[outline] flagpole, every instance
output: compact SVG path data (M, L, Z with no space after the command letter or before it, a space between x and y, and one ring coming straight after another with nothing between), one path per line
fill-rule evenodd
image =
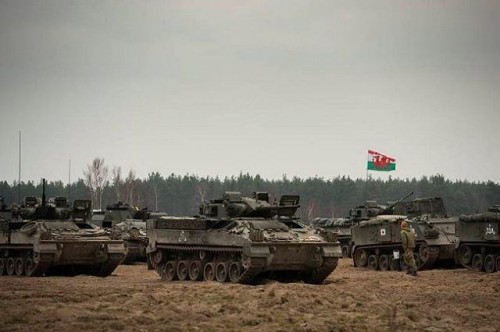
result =
M366 173L365 188L365 203L368 199L367 197L368 195L368 167L367 165Z
M19 155L18 174L18 205L21 206L21 130L19 130Z
M68 174L68 202L71 198L71 159L69 159Z

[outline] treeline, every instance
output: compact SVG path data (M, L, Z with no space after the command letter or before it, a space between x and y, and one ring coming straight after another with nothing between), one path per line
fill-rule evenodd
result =
M126 179L115 178L111 181L106 181L101 189L101 197L97 199L95 193L82 178L68 186L59 181L49 182L46 188L46 197L59 196L66 196L72 199L92 199L95 209L120 200L142 208L146 207L152 211L164 211L171 215L196 215L200 202L219 197L225 191L239 191L249 196L253 191L268 191L273 199L278 199L283 194L295 193L301 195L301 207L298 215L306 220L316 217L339 217L346 216L350 208L363 203L368 199L384 204L390 201L395 201L409 193L414 191L414 198L441 196L444 200L449 214L473 213L486 210L489 206L500 203L500 185L491 181L485 182L452 181L445 179L443 175L425 176L420 179L389 179L384 181L379 179L352 179L345 176L328 179L318 177L303 179L295 177L290 179L285 176L279 180L266 180L257 175L241 174L236 177L215 178L172 174L164 176L157 172L149 174L146 179L139 179L131 172ZM42 196L42 183L22 182L19 187L15 182L11 186L5 181L0 183L0 196L4 197L7 204L18 202L18 197L33 196Z

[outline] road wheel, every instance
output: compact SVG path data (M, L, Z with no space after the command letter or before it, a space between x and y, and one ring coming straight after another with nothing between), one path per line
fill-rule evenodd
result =
M420 268L423 263L421 259L419 254L417 253L413 253L413 256L415 263L416 268L417 266L417 270L420 269Z
M229 275L229 280L234 283L238 282L242 272L242 268L241 263L237 262L232 262L229 267L228 273Z
M215 278L215 264L213 263L207 263L204 268L204 280L207 281L213 281Z
M25 273L28 277L32 275L34 271L35 267L35 265L32 259L31 258L27 258L25 261Z
M346 245L345 245L341 247L342 255L345 258L347 258L349 254L349 247Z
M355 250L354 255L354 262L356 266L364 267L367 265L368 259L368 255L367 251L362 249L357 249L359 250Z
M479 272L483 270L484 266L484 262L483 255L481 254L475 254L472 259L472 269Z
M500 273L500 256L497 256L496 259L496 271L499 271Z
M418 253L423 264L426 263L429 259L433 259L435 257L439 256L439 249L435 247L430 247L425 243L419 246L419 248Z
M25 263L23 258L19 257L18 256L15 260L15 274L18 276L22 276L24 273L24 267Z
M459 249L458 256L459 254L459 260L461 264L465 267L469 267L471 263L473 254L472 251L472 249L468 246L461 246Z
M391 271L399 271L401 269L400 266L400 259L395 259L393 255L390 255L389 258L389 267Z
M389 257L386 255L381 255L379 258L379 262L378 262L380 270L383 271L387 271L389 268Z
M189 266L189 278L193 281L198 281L203 279L203 267L200 261L193 261Z
M4 259L2 258L0 258L0 276L3 275L6 268L5 265L6 264Z
M13 257L9 257L7 260L6 268L6 272L8 276L14 275L15 271L15 261Z
M368 262L367 264L369 269L374 270L378 270L378 259L376 255L370 255L368 258Z
M187 279L188 275L189 262L187 261L179 261L177 265L177 275L178 279L182 281Z
M228 271L227 264L224 262L219 262L216 266L216 279L217 281L222 283L226 281L228 277Z
M490 254L486 256L484 260L484 268L487 273L491 273L495 272L496 268L496 259L495 255Z
M155 252L153 256L153 260L154 264L158 265L162 263L164 257L163 252L162 250L159 250Z
M164 271L163 271L162 275L162 279L166 280L167 281L172 281L177 279L177 262L175 261L168 261L165 265Z
M404 258L401 257L399 260L400 262L400 267L402 271L406 271L408 267L407 266L406 262L405 262Z

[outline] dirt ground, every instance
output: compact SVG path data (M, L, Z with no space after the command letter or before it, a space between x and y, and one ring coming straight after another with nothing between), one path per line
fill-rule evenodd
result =
M30 278L4 276L0 278L0 331L114 331L308 331L500 331L500 273L488 274L475 272L464 269L422 271L417 278L398 272L378 272L353 267L352 260L344 259L322 285L309 285L301 283L283 283L267 280L256 286L211 282L162 282L154 271L147 270L145 263L118 267L110 277L101 278L87 276Z

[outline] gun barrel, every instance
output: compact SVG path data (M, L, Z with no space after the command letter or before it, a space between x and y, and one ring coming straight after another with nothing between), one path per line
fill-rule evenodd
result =
M388 206L384 211L384 212L392 210L393 208L406 199L414 194L413 190L412 192L411 192L405 196L394 203Z

